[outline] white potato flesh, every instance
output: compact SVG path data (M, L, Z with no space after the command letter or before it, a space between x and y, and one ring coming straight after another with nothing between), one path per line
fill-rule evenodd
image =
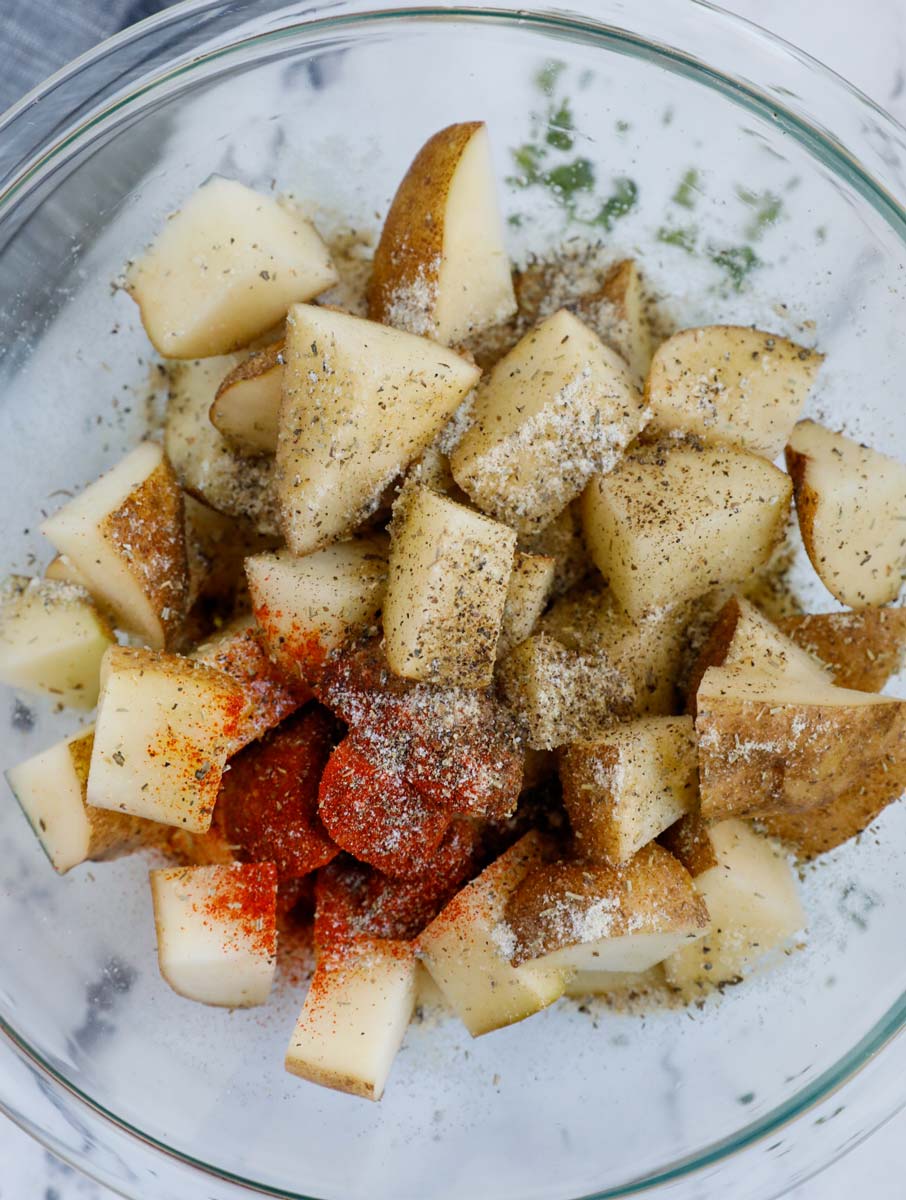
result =
M531 867L541 856L541 844L536 834L527 834L461 891L422 933L418 939L419 955L454 1012L474 1037L522 1020L554 1002L562 995L570 972L530 963L514 968L509 961L514 941L503 919L507 900Z
M293 678L321 666L327 655L373 624L383 603L387 579L387 542L381 537L345 541L299 559L286 550L253 555L246 560L246 571L254 614L271 657Z
M825 586L841 603L853 608L887 604L898 597L906 570L906 465L812 421L802 421L795 427L787 447L787 466L793 479L799 525L810 560Z
M709 833L719 863L695 878L695 885L711 914L711 928L703 938L678 950L664 962L667 981L689 998L709 989L735 980L785 946L795 934L805 928L806 922L793 870L775 843L753 832L743 821L729 820L710 826Z
M106 650L114 641L113 631L98 613L85 590L70 584L11 575L0 586L0 682L34 693L47 695L72 708L91 709L98 701L100 663Z
M662 962L686 944L700 939L703 932L700 924L691 924L687 927L660 933L642 932L590 941L561 949L533 960L536 964L578 972L641 973Z
M93 729L85 729L43 751L5 773L9 785L55 870L61 875L84 861L110 858L156 840L161 828L139 818L98 809L86 804L87 779L93 739Z
M472 424L450 456L454 479L480 508L524 533L540 532L577 496L594 473L609 471L645 424L646 410L625 361L573 314L562 308L531 331L495 366L478 389L472 411Z
M80 572L65 554L57 554L48 565L44 573L45 578L59 582L71 584L89 591L88 582L85 576Z
M528 554L517 550L514 559L512 573L509 580L497 648L497 658L501 659L511 649L522 642L534 632L552 592L556 570L556 559L549 556Z
M429 336L445 345L453 344L512 315L516 307L488 135L485 123L471 122L448 127L434 136L421 150L403 180L391 206L375 257L370 303L372 318L409 332Z
M108 650L101 667L101 688L87 790L87 801L96 807L126 813L201 833L209 829L225 760L249 703L240 686L223 672L175 655L115 646Z
M279 416L283 387L283 341L261 350L254 351L225 374L218 387L209 414L211 422L226 439L248 454L272 454L276 451Z
M126 631L136 634L156 649L162 648L176 637L186 612L188 596L188 577L183 496L173 471L160 446L146 440L125 456L120 462L42 523L41 530L59 552L65 555L84 578L93 597Z
M482 688L491 683L517 537L513 530L423 487L413 486L403 493L395 506L383 623L386 653L391 670L402 677L451 686Z
M573 744L562 755L560 769L565 804L580 855L592 861L622 863L698 804L698 761L693 719L689 716L640 718L619 726L595 740Z
M570 979L566 988L565 995L576 998L592 996L605 996L620 1000L631 1000L636 997L642 997L651 992L663 988L665 982L662 965L658 964L644 971L621 972L595 969L591 970L579 970Z
M631 618L704 595L714 588L746 579L767 560L783 533L791 499L791 482L785 474L758 456L726 447L700 449L679 445L641 450L627 457L608 475L594 477L583 495L583 525L591 557L607 581L614 596Z
M646 397L652 409L652 428L663 433L679 432L698 435L707 440L731 443L773 461L781 452L809 394L824 356L775 334L747 327L715 325L681 331L660 344L654 355L646 385Z
M338 281L326 247L310 222L297 210L234 181L214 176L187 199L180 210L172 214L152 245L127 271L127 289L139 306L144 327L155 348L165 357L187 359L221 355L247 345L281 320L291 304L314 297Z
M187 999L214 1006L241 1008L264 1004L269 996L276 967L276 919L277 873L273 863L236 863L227 865L197 866L150 871L160 973L173 990Z
M750 602L740 596L731 601L736 619L730 642L720 649L720 662L711 664L731 668L749 668L769 676L815 681L815 685L823 689L832 682L828 671L819 661L784 634Z
M363 944L350 946L346 952L318 962L305 1002L289 1044L284 1066L289 1072L311 1082L376 1101L380 1099L394 1061L414 1011L416 996L416 959L410 943L364 939Z
M348 535L374 511L386 487L429 445L479 379L480 370L461 356L429 340L344 313L308 305L295 305L287 320L283 395L276 456L282 528L291 551L306 555Z

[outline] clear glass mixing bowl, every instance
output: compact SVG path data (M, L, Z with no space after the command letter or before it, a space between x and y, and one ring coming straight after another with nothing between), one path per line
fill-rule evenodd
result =
M446 122L483 116L490 123L502 179L550 104L569 97L577 130L574 148L555 153L592 162L574 196L580 216L610 215L580 229L636 255L681 322L737 318L816 340L830 355L812 411L905 458L904 131L834 75L755 28L692 0L578 0L570 12L414 4L398 11L349 0L282 5L275 0L220 0L180 6L99 48L28 97L0 126L6 174L0 186L0 481L4 518L4 565L26 570L49 557L36 532L38 516L111 463L140 435L151 367L134 307L111 283L171 207L214 171L301 196L321 217L372 228L416 147ZM153 1200L266 1194L346 1200L479 1196L488 1200L571 1200L661 1188L664 1194L766 1199L827 1164L906 1101L906 962L904 958L906 807L894 806L870 833L805 874L808 945L776 972L690 1012L656 1012L643 1020L564 1002L530 1022L472 1043L457 1025L413 1026L380 1106L313 1088L282 1073L283 1049L302 996L285 983L269 1009L235 1014L191 1006L158 979L145 864L139 857L55 878L9 795L0 806L0 1106L50 1147L127 1196ZM6 697L0 742L3 767L21 759L73 727L72 717ZM542 188L505 186L514 250L564 237L565 209ZM638 201L623 217L605 203L624 179L635 183ZM830 608L815 584L805 598Z

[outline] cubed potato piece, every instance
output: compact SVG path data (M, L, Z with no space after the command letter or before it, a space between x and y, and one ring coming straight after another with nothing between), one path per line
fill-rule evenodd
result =
M387 577L387 545L385 539L376 537L350 540L299 559L286 550L252 556L245 563L254 614L271 658L292 678L313 679L331 653L373 624L383 603Z
M549 1005L562 995L570 972L531 964L515 967L509 961L514 948L513 934L503 920L507 901L532 867L543 859L544 844L537 833L528 833L457 894L418 938L419 955L449 1004L474 1037L522 1020Z
M632 687L604 653L582 653L568 649L545 632L526 639L506 656L498 670L501 694L526 731L528 744L532 749L547 750L594 736L629 714L633 698Z
M519 550L528 554L554 558L556 566L550 595L557 597L561 596L582 581L592 568L582 535L580 505L578 501L566 507L550 524L537 534L521 535L518 542Z
M107 648L114 640L113 631L96 610L87 592L75 585L15 575L0 583L0 682L34 693L54 696L61 704L84 709L93 709L98 697L100 663Z
M706 819L769 816L775 814L821 812L837 805L855 805L865 825L906 789L906 700L843 689L793 670L785 675L773 674L743 665L708 668L698 689L696 727L699 743L701 808Z
M664 992L666 983L662 964L657 964L642 972L625 972L598 970L577 971L568 981L565 992L566 996L576 998L601 997L614 1007L626 1009L638 1001L643 1001L655 994Z
M779 628L800 647L830 667L836 686L873 693L882 690L888 680L902 669L906 652L906 608L864 608L851 612L835 612L795 616L779 621Z
M581 491L594 473L610 471L626 447L644 427L647 413L624 360L574 315L562 309L531 331L497 364L479 387L472 411L472 424L451 454L454 479L480 508L524 533L538 532L551 522Z
M793 482L798 520L807 553L822 582L840 602L853 608L887 604L897 599L906 570L906 465L807 419L797 423L786 449L787 467Z
M508 585L496 655L500 660L513 648L533 633L551 595L556 571L556 560L550 556L532 555L517 551Z
M675 856L694 879L718 864L718 858L710 837L710 828L701 815L700 806L685 814L659 836L658 841L671 853Z
M679 432L698 435L707 440L730 443L773 461L780 454L796 422L821 366L824 356L775 334L748 327L716 325L683 330L661 343L653 357L646 385L646 398L653 412L652 428L660 433Z
M448 455L435 444L426 449L410 467L407 473L407 482L424 486L459 503L468 504L468 499L453 479Z
M385 648L390 668L401 677L451 686L481 688L490 685L514 559L516 535L511 529L427 489L416 485L405 490L394 509L387 589L383 613Z
M46 579L69 584L83 588L87 591L90 591L87 578L82 574L71 560L65 554L56 554L46 568L44 574Z
M286 1071L317 1084L375 1101L381 1098L389 1073L414 1011L416 994L416 960L412 946L406 942L363 938L340 954L326 956L317 965L306 1000L291 1038L285 1061Z
M223 672L179 656L112 645L101 666L101 689L87 791L89 804L204 833L210 827L227 751L233 744L248 703L241 687Z
M710 914L712 925L704 937L677 950L663 963L668 983L681 991L686 999L735 980L782 948L807 924L792 869L777 847L769 840L753 832L743 821L727 820L710 827L709 833L717 859L716 864L695 879L695 886Z
M517 967L527 963L566 970L640 972L656 965L687 941L700 938L708 927L708 912L689 875L677 860L658 844L652 842L622 866L563 862L538 865L529 871L506 903L505 920L513 939L512 961Z
M609 475L597 475L583 495L583 524L590 555L628 615L633 617L703 595L716 587L743 580L767 560L783 533L790 506L791 482L785 474L761 458L735 449L660 445L627 455Z
M65 555L84 578L93 597L116 616L117 623L158 650L171 643L178 634L188 608L188 576L183 495L175 474L160 445L144 441L109 471L76 496L42 524L41 530L59 552Z
M211 422L210 411L218 385L237 360L235 355L175 364L170 366L170 389L164 433L166 452L183 486L191 495L222 514L245 521L262 535L273 536L279 533L278 504L273 456L248 456L238 451Z
M185 998L210 1005L239 1009L264 1004L270 993L276 966L277 929L276 924L277 876L273 863L237 863L228 865L174 868L150 871L150 877L161 975L173 990Z
M464 358L430 340L326 308L298 304L291 309L287 322L283 395L276 457L283 529L290 550L305 555L349 534L374 511L386 487L429 445L479 379L480 371Z
M614 264L608 272L600 289L582 296L570 307L605 343L620 353L627 363L634 380L641 386L648 374L654 347L654 337L647 311L641 275L634 259L624 259Z
M7 781L55 870L62 875L84 861L114 858L137 847L161 842L162 827L130 815L102 810L88 804L86 798L87 780L93 741L93 727L78 732L6 772Z
M326 247L312 225L298 210L236 182L214 176L188 198L180 210L172 214L151 247L128 267L125 286L139 307L146 332L158 353L170 358L189 359L222 355L248 344L282 320L291 304L312 298L336 283L338 278Z
M283 387L284 343L282 339L260 350L254 351L229 371L219 384L209 411L210 421L226 439L244 453L271 454L276 451L279 414Z
M386 218L374 259L369 294L369 315L377 321L451 345L510 316L516 309L510 266L504 242L504 227L497 195L488 133L483 121L454 124L436 133L421 149L400 184Z
M194 542L206 565L201 595L212 598L219 606L227 602L241 609L246 603L245 559L250 555L274 549L281 542L277 537L259 534L248 521L229 517L185 493L187 541Z
M698 803L698 762L693 721L690 716L642 718L622 725L591 741L572 744L562 754L560 769L565 804L581 858L594 862L622 864Z

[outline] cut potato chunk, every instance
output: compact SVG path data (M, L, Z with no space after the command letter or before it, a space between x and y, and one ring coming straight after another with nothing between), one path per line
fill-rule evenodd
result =
M277 877L273 863L236 864L152 870L150 876L161 974L172 989L185 998L211 1005L233 1008L253 1007L267 1002L276 968L276 923Z
M698 765L693 720L688 716L643 718L615 728L595 740L573 744L562 755L560 770L565 804L581 858L596 862L621 864L698 804Z
M283 530L291 550L298 554L307 554L349 534L375 510L386 487L429 445L479 379L480 371L464 358L428 340L343 313L313 306L295 305L287 320L283 399L276 457Z
M122 812L204 833L210 826L228 749L233 745L248 702L241 686L223 672L179 656L115 646L106 651L101 670L101 690L87 791L88 802L100 808Z
M281 320L292 303L313 298L339 280L326 248L312 225L297 210L228 179L213 177L192 195L178 212L172 214L154 243L127 271L127 289L139 306L145 330L156 349L165 357L187 359L222 355L250 343Z
M64 554L86 580L90 592L105 609L109 609L122 627L158 649L170 644L178 634L188 606L188 575L183 496L176 477L160 446L144 441L111 469L43 523L41 529L57 550Z
M410 943L362 937L338 954L328 954L318 963L306 1000L292 1036L285 1061L287 1071L311 1082L372 1100L379 1100L414 1011L416 995L416 959Z
M403 677L445 685L481 688L490 685L514 558L516 535L512 529L417 485L404 491L395 507L383 623L387 660L392 670Z
M684 941L701 937L708 927L708 912L689 875L675 858L654 842L621 866L569 863L539 864L529 871L507 901L505 918L513 939L512 961L516 966L527 963L567 970L636 972L647 970L676 950Z
M72 561L65 554L57 554L48 565L43 575L46 579L69 584L90 591L87 579L76 567Z
M35 693L51 695L64 705L86 709L93 708L98 698L100 664L106 650L114 640L113 631L98 613L85 590L66 583L15 575L0 584L0 682Z
M271 657L292 679L315 677L330 653L373 624L383 602L387 576L387 546L384 538L359 538L338 544L299 559L286 550L252 556L245 561L254 614Z
M278 422L283 386L284 344L282 340L259 351L255 351L227 373L218 387L209 412L210 421L227 440L246 453L259 454L275 453L277 443Z
M626 1007L634 1001L643 1000L657 992L663 992L666 983L662 964L657 964L642 972L624 972L600 970L589 970L577 971L567 983L565 995L574 998L583 998L593 996L606 998L613 1006Z
M735 449L662 445L630 454L608 475L594 477L583 495L584 534L593 560L607 580L616 599L631 618L702 595L718 586L743 580L767 560L783 533L790 505L791 487L789 478L763 459Z
M484 122L464 122L440 130L422 147L400 184L386 218L374 260L369 295L369 314L372 319L449 345L509 317L516 309L510 266L504 243L504 227L497 196L489 140Z
M735 980L785 945L806 923L793 871L775 845L751 831L742 821L729 820L710 827L709 834L718 862L695 879L695 885L711 916L711 927L703 938L676 951L663 963L668 982L688 999L710 989Z
M556 569L556 560L550 556L533 555L517 552L515 557L507 591L497 649L497 657L502 659L508 651L523 641L532 634L545 608L553 586Z
M692 877L695 878L718 864L718 859L710 837L710 828L701 815L700 808L697 807L684 815L668 829L659 836L658 841L679 860Z
M246 521L261 534L273 536L279 532L278 509L273 456L244 457L211 422L210 410L219 383L236 362L235 355L170 365L170 391L164 432L166 451L183 486L192 495L220 513Z
M577 501L567 507L539 533L520 536L518 544L520 550L528 554L555 558L555 568L551 594L556 597L561 596L584 579L591 567L582 535L580 505Z
M646 386L646 397L653 413L652 427L660 433L682 432L736 445L772 461L782 451L812 387L824 356L775 334L747 327L717 325L679 331L660 345L654 355Z
M528 334L496 365L479 388L472 412L472 423L450 457L455 480L480 508L524 533L538 532L551 522L580 492L595 472L608 472L645 424L646 411L624 360L572 313L561 309Z
M885 604L897 599L906 570L906 465L809 420L798 422L786 450L787 466L793 481L799 525L807 553L822 582L840 602L854 608Z
M641 385L649 371L654 345L654 337L647 311L641 276L634 259L626 259L618 262L611 268L599 290L582 296L570 307L605 343L613 347L625 360L635 381Z
M891 677L902 669L906 652L906 608L865 608L852 612L832 612L792 617L779 622L779 628L800 647L826 664L832 672L834 681L838 686L868 692L879 692Z
M532 867L543 859L544 846L539 834L530 832L487 868L476 880L464 887L423 932L418 940L419 955L451 1007L474 1037L526 1018L557 1000L564 990L569 971L532 964L513 967L509 961L514 948L513 935L503 919L507 901Z
M113 858L137 847L161 841L162 827L137 817L95 808L86 802L87 780L93 741L93 729L89 728L78 732L6 772L7 781L55 870L61 874L86 861Z
M500 665L499 680L502 695L526 731L528 746L538 750L550 750L569 743L593 737L629 714L633 698L632 687L604 653L582 653L570 650L544 632L528 638L510 652Z

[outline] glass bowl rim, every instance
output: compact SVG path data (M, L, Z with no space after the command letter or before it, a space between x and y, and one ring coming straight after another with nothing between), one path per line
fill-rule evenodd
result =
M38 132L36 143L0 176L0 225L20 196L41 179L42 170L91 137L97 127L156 91L165 83L246 49L300 34L313 38L328 30L430 20L487 21L561 34L648 58L763 115L767 109L775 122L837 175L847 180L906 241L906 194L902 201L836 136L781 101L782 89L764 89L711 65L691 53L597 18L598 0L572 0L570 9L525 8L516 0L499 0L494 6L449 0L413 0L398 7L389 0L376 9L359 0L316 0L278 28L250 34L154 70L80 118L49 145ZM740 1152L799 1119L845 1085L906 1028L906 992L873 1028L818 1078L770 1112L710 1146L637 1179L576 1200L616 1200L662 1187L737 1156ZM256 1182L172 1148L116 1115L68 1080L0 1015L0 1032L10 1048L50 1082L121 1131L177 1163L258 1194L288 1200L319 1199ZM200 17L223 6L223 0L182 0L99 43L45 79L0 116L0 140L52 93L115 52L191 15ZM752 37L872 115L873 120L906 145L906 127L838 73L776 34L707 0L660 0L660 6L698 10L705 20L721 19L737 38ZM0 1095L0 1110L51 1150L60 1153L51 1136L20 1119L13 1106ZM865 1136L906 1105L906 1090L894 1108L882 1114ZM285 0L271 0L255 16L286 9ZM75 1165L90 1173L90 1167L68 1155ZM816 1165L812 1174L826 1166L831 1159Z

